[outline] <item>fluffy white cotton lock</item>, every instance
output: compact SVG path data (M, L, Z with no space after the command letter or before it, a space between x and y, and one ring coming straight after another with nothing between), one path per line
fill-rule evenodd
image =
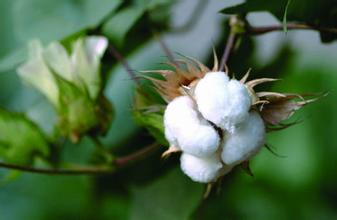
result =
M183 153L180 158L181 166L182 171L194 181L196 182L207 183L212 182L216 180L220 174L221 170L223 166L220 160L215 154L209 157L196 157L196 156L185 153Z
M245 122L244 122L238 126L234 133L228 133L225 138L225 141L223 145L223 149L221 155L222 161L226 164L232 166L236 165L248 159L257 153L263 145L265 140L265 126L263 121L259 114L255 112L251 112Z
M236 124L240 123L248 116L248 112L251 105L251 99L245 85L234 79L230 80L227 75L223 72L211 72L206 74L204 78L200 80L195 89L195 93L194 93L198 108L202 115L208 120L212 122L221 128L231 132L234 130Z
M238 81L234 79L231 79L227 85L227 90L229 98L230 97L228 101L228 105L224 111L225 112L225 116L223 121L221 125L218 125L222 128L225 129L230 132L234 132L235 126L243 121L248 118L249 112L251 105L251 98L245 85Z
M185 152L192 154L196 156L202 156L200 157L208 156L215 153L215 152L218 148L220 143L220 139L218 134L212 126L208 125L197 124L193 126L191 126L182 133L180 135L178 139L178 143L181 149Z
M168 104L164 114L164 119L165 135L171 146L174 146L179 148L185 152L198 156L207 156L213 154L217 149L219 145L220 141L219 136L214 128L205 120L201 117L196 109L196 106L194 102L190 97L186 96L181 96L176 98Z
M202 115L208 120L212 122L217 125L221 124L223 120L223 115L222 113L228 104L229 97L227 91L227 86L229 79L227 75L223 72L210 72L205 75L204 78L199 81L194 91L194 95L198 106L198 108Z

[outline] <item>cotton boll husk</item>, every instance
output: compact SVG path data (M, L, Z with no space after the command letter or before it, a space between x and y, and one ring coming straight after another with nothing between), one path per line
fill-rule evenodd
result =
M214 155L213 155L209 157L197 157L193 155L185 153L183 153L180 158L182 171L194 181L197 182L205 183L214 182L218 177L220 173L220 171L223 166L220 160L215 153Z
M196 109L195 104L191 98L187 96L180 96L171 101L168 105L165 111L164 116L165 135L171 146L175 146L180 148L184 151L199 156L207 156L214 153L217 149L219 145L220 139L215 129L205 120L200 116Z
M229 97L227 91L227 86L229 79L225 72L210 72L205 75L204 78L199 81L194 91L194 95L198 106L198 108L202 115L208 120L212 122L217 125L221 124L223 120L224 112L228 104Z
M265 126L263 121L259 114L255 112L251 112L245 122L244 122L238 126L234 133L227 133L223 147L221 155L222 161L226 164L232 166L236 165L248 159L257 153L263 145L265 140Z

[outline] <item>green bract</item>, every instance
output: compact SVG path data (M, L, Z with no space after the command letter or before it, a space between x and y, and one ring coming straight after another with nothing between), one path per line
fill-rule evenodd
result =
M77 141L80 136L88 131L99 130L102 128L107 129L107 125L102 125L99 123L110 123L111 106L107 107L105 99L102 94L102 85L100 71L100 60L106 50L108 43L106 38L98 36L93 36L85 38L81 38L74 42L71 55L68 53L65 47L58 42L52 42L44 49L40 42L35 40L30 43L29 54L29 59L22 65L17 70L22 80L38 90L51 102L58 112L59 118L59 126L63 134L70 136L73 141ZM102 117L108 120L101 120ZM99 131L100 134L105 131Z

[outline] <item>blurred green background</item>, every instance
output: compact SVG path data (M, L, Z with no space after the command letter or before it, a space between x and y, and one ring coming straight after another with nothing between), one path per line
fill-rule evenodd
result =
M303 93L329 91L329 95L318 102L306 107L292 117L292 121L302 120L302 122L285 130L269 134L268 142L281 157L277 157L264 148L250 163L255 177L250 177L239 168L227 175L219 188L207 198L203 199L204 185L194 183L182 174L178 167L178 156L165 160L160 160L161 149L149 157L120 170L109 176L48 176L0 170L0 220L81 219L162 219L267 219L337 219L337 92L337 44L333 42L326 44L321 43L319 33L312 31L290 31L286 34L278 32L252 37L244 37L229 64L231 70L241 76L250 66L253 78L263 76L283 78L270 88L274 91ZM172 51L194 57L207 63L211 63L212 46L221 54L227 37L226 15L219 13L221 9L240 2L220 0L199 1L139 0L130 1L110 0L0 0L0 107L10 110L24 112L42 127L46 133L50 133L55 119L53 109L40 94L20 82L14 68L25 59L27 41L39 37L45 44L56 39L66 43L78 36L89 34L102 34L108 37L125 57L134 71L158 67L167 57L153 33L159 33ZM136 124L132 116L132 99L134 92L134 84L120 64L107 54L103 61L106 83L105 94L115 107L115 116L108 134L103 141L116 155L123 155L138 150L154 140L147 131ZM83 139L79 145L65 144L62 157L65 161L86 163L94 148L89 139ZM268 12L248 14L247 21L256 26L280 23ZM276 7L285 1L274 1Z

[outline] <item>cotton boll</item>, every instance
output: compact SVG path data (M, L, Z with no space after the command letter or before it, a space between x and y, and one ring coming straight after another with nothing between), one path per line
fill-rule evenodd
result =
M176 137L175 137L169 127L165 127L165 132L164 130L166 140L169 142L170 146L179 147Z
M224 119L221 124L219 124L220 127L227 130L231 132L233 132L237 124L242 122L248 117L249 111L251 104L251 98L245 86L245 85L234 79L231 79L227 85L228 96L230 97L228 103L225 110L224 111Z
M180 133L180 130L186 125L199 123L199 121L197 113L195 109L195 105L193 101L190 97L186 96L180 96L171 101L168 105L165 111L164 116L164 124L165 128L169 128L170 129L173 136L176 136L176 133Z
M214 153L217 149L219 145L220 139L216 131L207 121L203 119L197 111L195 104L191 98L187 96L176 97L167 107L164 116L165 135L171 146L175 146L180 148L184 151L199 156L207 156Z
M196 156L203 156L201 157L209 156L215 153L218 148L220 141L219 135L213 127L209 125L196 124L189 128L184 131L178 138L178 142L180 147L184 152L195 155Z
M211 72L206 74L204 78L199 81L195 89L194 93L198 108L202 115L208 120L212 122L217 125L221 124L223 120L225 110L228 105L228 101L230 97L228 95L227 90L227 86L229 79L227 75L223 72Z
M248 159L259 151L259 149L263 146L265 139L265 128L264 123L262 119L259 114L255 112L251 112L245 122L244 122L238 126L234 133L228 133L225 139L221 156L222 160L225 164L233 166L238 164Z
M180 158L182 171L194 181L196 182L207 183L215 181L219 175L220 170L223 166L219 158L218 159L216 155L213 155L209 157L198 157L185 153L183 153Z
M234 79L230 80L227 75L223 72L212 72L206 74L204 78L200 80L195 89L195 93L194 93L198 108L201 113L205 118L221 128L227 130L231 132L235 129L235 125L245 120L248 115L249 110L251 105L251 99L245 85Z

